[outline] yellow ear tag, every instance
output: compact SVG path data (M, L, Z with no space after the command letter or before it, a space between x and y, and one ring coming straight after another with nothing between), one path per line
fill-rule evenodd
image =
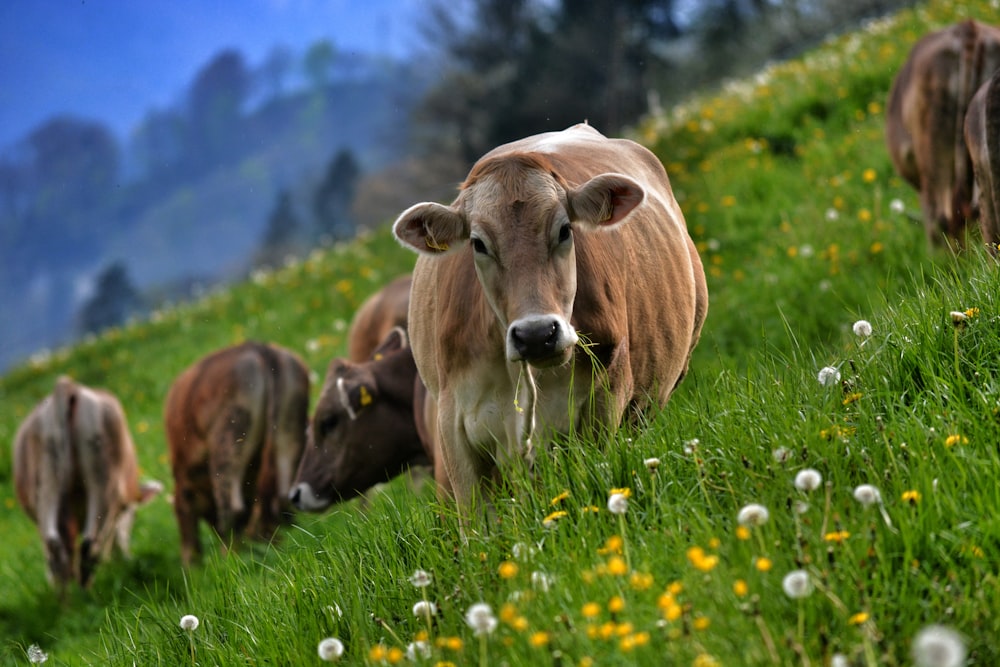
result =
M425 238L425 245L430 249L438 251L446 251L450 248L447 242L443 242L439 244L435 241L429 238Z
M373 357L374 362L375 361L378 361L382 359L383 357L384 356L380 353L376 353Z
M370 405L373 401L372 397L365 386L360 386L360 405L363 407Z

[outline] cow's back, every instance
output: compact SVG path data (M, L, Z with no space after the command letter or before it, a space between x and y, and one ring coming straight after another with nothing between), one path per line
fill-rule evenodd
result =
M412 276L404 275L398 277L363 302L354 316L348 335L348 357L351 361L360 362L368 360L375 349L394 327L407 328L409 299Z

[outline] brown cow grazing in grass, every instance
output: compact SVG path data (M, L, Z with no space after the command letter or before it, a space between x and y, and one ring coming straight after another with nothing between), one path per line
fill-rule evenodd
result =
M663 406L686 372L707 312L708 298L703 268L661 162L649 151L633 141L608 138L583 123L563 131L537 135L495 148L475 163L453 204L421 203L408 208L393 225L396 238L419 253L413 276L408 327L417 367L429 391L428 406L443 472L464 518L480 493L488 501L491 484L506 465L533 456L532 447L540 436L574 431L588 437L617 429L627 411Z
M63 376L56 381L53 393L36 406L21 425L15 437L13 471L16 494L20 504L37 526L45 547L49 580L63 595L68 582L75 579L84 587L89 586L96 563L109 557L115 542L123 555L129 557L129 541L136 508L163 490L159 482L139 483L137 458L124 411L118 399L108 392L87 387Z
M997 255L997 245L1000 240L1000 68L979 89L969 105L964 127L965 140L971 157L976 186L973 198L974 208L978 208L982 236L990 251Z
M406 273L396 278L365 300L358 309L352 321L348 335L348 358L355 362L363 362L370 359L374 350L379 346L393 328L400 327L405 331L407 327L408 307L412 276Z
M308 415L309 381L307 366L292 352L276 345L248 342L209 354L183 372L173 383L166 399L164 417L175 483L174 508L180 531L182 562L189 564L201 555L198 520L209 522L226 546L235 534L242 531L252 538L268 539L288 517L287 494L304 446Z
M377 484L385 482L410 469L430 466L431 458L420 437L414 415L415 404L425 397L404 329L395 326L388 334L369 360L359 363L343 359L332 359L310 424L306 447L290 495L291 502L300 510L322 511L334 503L360 495Z
M961 243L966 221L973 217L973 173L969 155L963 137L963 127L969 102L979 87L1000 65L1000 29L971 19L927 35L917 42L894 82L888 99L886 139L889 152L897 172L919 191L926 233L931 245L940 246L950 242Z

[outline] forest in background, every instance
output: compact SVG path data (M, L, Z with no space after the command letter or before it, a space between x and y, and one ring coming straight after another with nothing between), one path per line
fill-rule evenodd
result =
M585 119L608 135L620 134L644 115L675 104L695 91L752 71L768 60L788 58L824 38L907 3L891 0L639 0L613 1L467 0L462 3L430 3L419 27L427 47L404 63L381 56L341 52L327 39L296 53L277 45L263 62L251 65L239 51L222 47L168 107L151 110L127 138L116 138L100 120L64 115L50 118L0 155L0 370L42 349L61 345L244 276L258 266L278 266L288 258L386 222L415 200L447 200L473 160L497 144L540 131L558 130Z

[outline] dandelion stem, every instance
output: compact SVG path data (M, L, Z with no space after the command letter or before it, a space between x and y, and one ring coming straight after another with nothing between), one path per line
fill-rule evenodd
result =
M487 663L487 637L485 632L480 635L480 652L479 661L480 667L486 667Z
M954 355L954 361L956 377L956 380L961 380L960 366L959 361L959 340L958 342L959 335L958 333L959 327L955 326L953 329Z
M772 662L775 664L780 664L780 657L778 653L772 636L762 616L759 611L753 615Z
M623 549L623 553L626 563L627 568L631 571L631 563L627 537L626 533L625 514L618 514L619 528L622 537Z

